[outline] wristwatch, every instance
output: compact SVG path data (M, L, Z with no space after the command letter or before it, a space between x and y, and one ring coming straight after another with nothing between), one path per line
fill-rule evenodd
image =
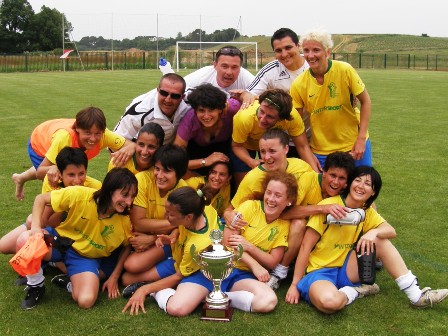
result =
M206 166L206 162L205 159L202 159L201 162L202 167L205 167Z

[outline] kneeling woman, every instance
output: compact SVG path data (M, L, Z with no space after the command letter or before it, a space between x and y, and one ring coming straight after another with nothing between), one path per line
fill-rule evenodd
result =
M394 238L396 234L394 228L381 217L371 205L378 196L381 188L382 182L380 175L373 167L361 166L356 168L348 188L343 195L331 197L324 200L318 204L338 204L352 208L365 208L365 220L357 225L341 225L327 224L324 214L310 217L297 260L292 283L286 295L286 302L296 305L301 297L320 311L329 314L338 312L357 298L378 293L380 288L375 284L371 285L360 285L357 261L353 248L360 254L372 253L376 245L376 254L381 260L386 270L395 280L399 288L407 295L413 306L418 307L426 307L439 302L448 296L448 289L434 290L427 288L421 290L417 283L417 279L407 267L398 251L389 239Z
M128 212L137 193L137 181L134 175L126 168L114 168L105 176L101 189L97 190L81 186L69 187L37 196L33 207L31 229L29 235L42 235L41 218L46 204L50 204L54 212L67 212L67 218L55 229L55 233L61 237L70 238L75 241L63 256L72 285L72 297L78 304L80 308L89 308L93 306L97 299L100 283L100 277L109 279L103 283L102 290L107 289L109 298L115 298L119 296L118 279L122 271L124 260L129 253L129 248L120 251L120 246L128 244L128 240L131 236L131 225ZM27 275L28 293L22 304L23 309L33 308L44 293L44 278L41 270L37 274ZM54 249L47 255L54 261L57 253Z
M287 244L289 225L289 221L278 219L285 208L295 202L297 194L297 184L295 178L291 175L283 172L267 173L264 185L266 190L261 200L249 200L245 202L237 209L249 225L240 232L232 230L226 227L224 231L224 245L237 246L241 244L244 250L243 257L227 279L222 282L222 290L228 294L233 307L246 311L257 312L270 312L277 306L277 298L274 292L265 282L269 280L269 270L276 266L282 258ZM196 308L213 288L212 282L199 271L183 279L176 290L168 289L158 292L155 297L160 307L172 316L185 316L193 312Z
M193 243L199 252L211 243L209 235L212 230L221 229L220 222L215 209L209 205L213 196L212 190L208 185L196 190L185 186L174 190L168 197L166 201L166 211L165 216L171 225L178 229L178 237L174 242L171 235L159 235L159 239L150 251L161 248L160 243L171 244L171 248L169 252L172 257L159 262L148 271L141 274L141 280L150 282L139 282L129 286L122 292L124 297L126 292L133 294L124 308L123 312L130 308L130 315L138 314L140 308L145 313L144 304L146 296L155 292L161 293L157 297L163 299L165 295L163 289L177 286L182 279L199 270L199 266L191 259L190 250ZM174 291L169 288L168 293Z

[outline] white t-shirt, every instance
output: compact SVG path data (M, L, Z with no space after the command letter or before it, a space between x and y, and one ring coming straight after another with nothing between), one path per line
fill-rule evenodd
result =
M130 105L125 110L124 114L114 129L114 132L130 140L135 137L142 126L149 122L154 122L160 125L163 129L165 133L165 137L164 144L168 144L173 142L175 138L177 128L182 118L191 107L182 100L172 119L167 118L162 112L159 107L157 97L157 89L152 90L133 99Z
M247 88L247 90L256 95L259 95L265 91L269 89L281 89L285 90L289 92L291 84L298 76L300 74L308 69L309 67L308 63L305 61L303 65L298 69L294 71L288 70L282 63L276 60L270 62L263 66L257 74L252 82Z
M225 88L221 87L218 83L216 78L217 76L217 72L212 64L201 68L185 76L185 80L187 85L187 90L195 87L205 83L209 83L225 92L228 98L230 97L229 90L238 89L246 89L250 84L254 80L255 76L245 69L241 67L239 75L236 81L231 85Z

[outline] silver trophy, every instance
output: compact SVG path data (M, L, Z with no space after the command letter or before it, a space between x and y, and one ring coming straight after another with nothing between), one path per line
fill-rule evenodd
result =
M236 262L240 259L244 249L239 245L236 251L229 247L220 244L224 234L219 230L214 230L209 234L213 244L196 254L196 248L194 244L190 247L190 252L193 259L200 267L201 271L205 277L213 282L213 290L207 295L205 303L203 307L201 320L230 321L233 311L230 305L228 295L221 291L221 282L230 275Z

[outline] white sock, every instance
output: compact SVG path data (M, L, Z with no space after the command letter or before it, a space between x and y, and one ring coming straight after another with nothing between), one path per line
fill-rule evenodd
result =
M160 308L164 310L166 313L167 303L169 299L169 298L175 294L175 290L171 288L167 288L154 293L153 297L157 302Z
M347 305L351 304L359 295L359 294L354 287L346 286L341 288L338 290L342 292L347 296L348 300L349 301L345 304Z
M72 285L71 281L67 283L66 289L68 293L72 293Z
M411 271L410 271L406 274L401 276L396 279L395 280L398 286L407 296L412 303L413 303L417 302L420 298L422 294L422 292L418 284L417 276L413 275Z
M246 312L251 312L251 307L254 295L254 294L248 291L234 291L230 292L226 292L226 293L231 301L231 307L233 307Z
M288 266L284 266L280 264L278 264L272 272L272 274L276 275L277 277L281 279L285 279L287 276L287 275L289 268Z
M43 275L43 270L41 267L38 272L34 274L30 275L26 275L27 279L27 285L32 286L43 286L43 285L45 278Z

